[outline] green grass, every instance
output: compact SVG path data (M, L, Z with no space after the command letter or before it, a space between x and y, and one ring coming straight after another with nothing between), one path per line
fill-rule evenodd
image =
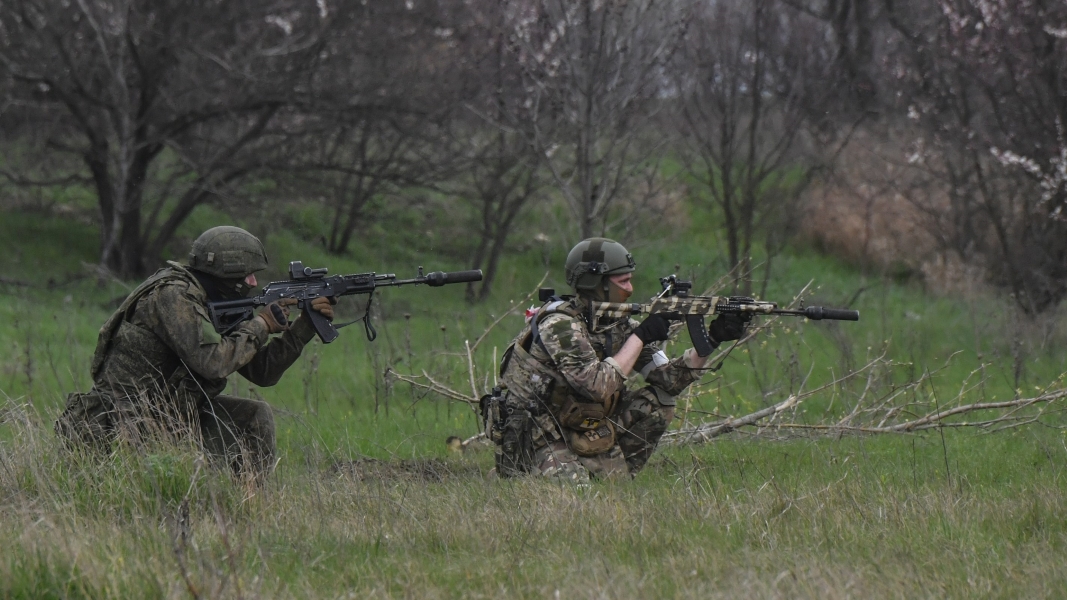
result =
M227 392L266 399L276 408L281 462L271 482L253 493L201 462L195 449L122 450L108 461L70 458L51 434L51 423L69 391L86 390L97 330L132 283L98 282L82 264L95 262L99 236L90 225L34 213L5 213L0 221L0 277L34 285L0 285L0 474L0 597L500 597L713 597L1061 597L1067 594L1065 462L1067 450L1058 412L1039 424L992 434L969 429L900 436L824 438L732 435L702 446L666 447L633 482L599 482L580 490L539 480L503 481L485 479L493 458L485 450L449 457L442 442L447 435L471 436L479 429L472 410L384 378L386 367L414 375L424 371L462 392L471 389L463 342L478 338L489 324L533 288L546 270L540 247L507 255L490 301L469 307L461 287L389 289L374 296L378 340L369 344L357 322L329 347L314 341L278 386L258 389L235 377ZM737 352L688 399L688 424L705 417L703 411L740 415L822 384L884 352L893 362L873 384L882 391L951 362L914 395L952 400L968 377L979 381L963 400L1007 399L1057 382L1065 366L1067 331L1055 315L1032 323L1018 317L1007 300L992 297L938 298L888 277L866 276L841 262L798 247L775 259L766 297L785 302L814 280L809 302L839 305L854 297L864 320L845 324L784 321ZM371 225L344 257L329 256L319 244L315 211L293 212L293 229L264 231L272 264L264 279L280 278L289 259L339 272L386 271L409 277L420 263L428 269L463 269L462 249L445 243L450 234L423 235L439 214L396 214L400 226ZM701 233L714 218L694 210L692 230L674 238L652 235L636 244L638 297L656 291L658 276L677 271L704 288L723 272L714 243ZM799 410L800 423L837 419L864 387L857 381L809 398ZM513 314L486 337L474 356L478 388L491 386L492 364L523 322ZM200 229L223 221L218 212L200 211L179 235L186 243ZM344 300L339 322L362 316L362 300ZM566 248L553 241L548 262L561 265ZM564 289L557 267L545 284Z
M189 596L189 586L208 596L430 597L519 595L583 597L836 596L1061 597L1067 590L1067 572L1062 561L1067 531L1062 464L1067 454L1058 435L1029 430L1014 434L977 436L950 432L943 446L935 436L860 438L774 443L733 439L698 448L669 448L633 482L597 482L582 490L537 479L504 482L482 478L489 456L484 452L436 464L440 477L431 481L397 476L356 478L328 470L287 467L254 496L227 503L214 498L234 496L234 485L189 468L184 471L193 499L185 526L179 524L180 500L152 491L153 468L128 474L98 466L73 466L46 440L5 454L6 469L27 470L54 486L49 491L19 490L4 500L2 542L19 550L0 559L0 594L9 597L53 594L57 597ZM131 512L115 513L116 499L106 494L81 501L78 484L58 474L74 469L129 490Z

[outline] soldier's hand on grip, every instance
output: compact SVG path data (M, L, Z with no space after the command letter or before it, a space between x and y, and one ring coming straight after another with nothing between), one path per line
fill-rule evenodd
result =
M311 301L310 306L311 310L315 310L328 320L332 321L334 317L333 306L336 302L336 298L324 296L320 296Z
M733 314L722 314L712 321L708 329L710 337L715 344L720 344L724 342L737 340L743 337L747 323L747 319L739 315Z
M650 315L633 331L633 335L637 336L646 345L652 342L661 341L666 341L669 337L669 329L670 321L661 314L655 313Z
M289 307L297 303L296 299L288 298L284 298L269 304L261 310L258 316L267 324L268 332L272 334L286 331L289 327L288 314L289 316Z

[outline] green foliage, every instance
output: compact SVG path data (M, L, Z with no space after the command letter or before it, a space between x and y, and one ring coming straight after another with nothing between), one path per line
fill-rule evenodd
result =
M330 347L315 341L277 386L258 389L235 377L226 393L267 399L277 411L280 462L273 479L262 488L248 488L189 447L119 448L109 457L71 455L50 432L67 392L89 388L88 367L98 328L131 284L95 281L79 263L94 261L97 237L91 227L60 219L10 212L0 222L4 278L37 282L52 277L56 284L0 285L0 390L8 399L0 408L0 546L0 597L202 597L485 596L560 597L857 596L1061 596L1067 593L1067 508L1063 465L1067 456L1058 413L1036 426L986 435L970 430L873 438L720 439L706 446L666 447L634 481L601 481L581 490L542 480L486 480L493 459L486 450L445 457L444 437L473 435L480 428L474 411L384 376L386 370L431 377L463 393L472 393L465 347L549 273L544 284L565 291L561 266L567 244L532 246L504 257L495 294L483 306L467 306L460 287L393 289L376 294L371 310L380 337L370 344L357 321ZM764 297L785 303L811 282L808 303L858 307L860 323L781 322L733 354L690 395L680 398L679 421L692 424L712 413L740 415L825 383L885 352L892 361L873 384L881 391L947 364L916 396L951 399L965 387L968 401L1007 399L1062 382L1066 333L1061 322L1020 320L1003 298L932 298L915 285L859 275L845 263L803 248L775 257ZM340 272L379 271L409 276L420 263L428 269L465 268L439 238L404 242L434 211L404 214L405 229L373 225L346 256L330 256L317 241L314 210L292 209L294 227L263 233L272 264L262 279L281 278L290 259ZM692 229L685 235L653 236L634 242L639 296L658 289L658 277L673 272L694 279L698 290L714 284L724 265L707 234L715 216L689 207ZM842 383L804 402L796 416L801 423L839 418L868 383ZM512 313L473 352L475 388L491 387L493 365L523 320ZM187 235L225 220L206 208L194 214ZM363 316L365 298L339 304L339 323ZM689 344L682 338L668 350L674 355Z
M4 597L11 598L72 599L84 598L88 599L102 597L98 590L86 589L84 578L76 567L64 561L51 560L41 554L17 553L9 556L0 590Z

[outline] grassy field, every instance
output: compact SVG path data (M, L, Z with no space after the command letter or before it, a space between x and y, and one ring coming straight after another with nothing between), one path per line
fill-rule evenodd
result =
M50 431L67 392L89 388L88 368L97 329L132 284L98 280L83 264L95 261L97 232L78 220L16 211L0 218L0 411L0 597L614 597L1062 597L1067 595L1067 498L1063 476L1067 455L1062 416L1051 410L1039 423L998 432L966 427L906 435L829 437L746 429L708 444L666 447L633 482L598 482L580 490L540 480L500 481L485 478L493 459L486 449L451 456L442 442L447 435L472 436L479 430L473 410L384 376L385 371L429 375L466 394L472 390L465 348L549 273L546 285L564 288L558 273L567 245L561 240L507 256L493 296L485 305L467 306L460 288L390 290L377 295L373 307L380 338L370 344L356 322L330 347L314 342L278 386L260 389L234 379L229 393L266 399L277 409L281 463L273 480L258 491L246 489L205 464L193 447L137 453L120 449L110 461L67 456ZM873 380L844 382L808 399L793 417L798 424L834 421L869 387L885 393L941 367L934 377L908 393L941 402L1009 400L1061 385L1067 351L1066 322L1053 314L1032 322L1018 316L1007 301L993 297L937 298L908 283L871 275L800 247L774 260L766 298L787 301L812 281L809 303L858 307L864 320L845 324L781 322L729 356L721 372L707 376L680 414L688 425L714 415L741 415L826 383L883 355L889 360ZM314 218L294 213L292 230L265 233L275 278L289 259L330 267L331 272L389 271L405 277L417 267L464 269L454 250L428 235L400 244L398 231L423 230L416 216L403 229L369 231L348 257L329 257L317 245ZM655 292L657 276L676 271L707 287L722 273L721 261L698 241L707 216L693 213L689 235L636 243L639 295ZM478 391L491 386L493 363L523 321L511 314L472 353ZM219 217L207 212L187 225L187 239ZM339 321L360 317L363 303L346 299Z

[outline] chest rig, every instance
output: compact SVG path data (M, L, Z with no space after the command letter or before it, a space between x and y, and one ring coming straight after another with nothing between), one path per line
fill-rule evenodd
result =
M181 265L168 261L169 266L158 271L131 292L116 311L112 314L99 331L98 340L91 365L91 375L95 380L113 347L113 343L124 328L132 331L138 329L129 322L139 300L161 286L174 283L186 283L193 278ZM163 344L148 331L137 331L135 335L148 336L158 345Z
M585 311L581 303L573 297L558 297L552 296L533 316L527 326L505 351L501 361L500 376L506 386L510 396L520 400L535 414L550 412L562 426L582 430L597 429L616 403L613 399L608 406L587 399L574 392L566 380L549 358L541 359L534 355L534 346L538 346L545 357L551 356L541 340L540 326L550 316L560 314L572 319L580 319L591 332L593 316ZM602 361L614 354L616 341L609 327L605 332L592 336L590 341L598 359Z

